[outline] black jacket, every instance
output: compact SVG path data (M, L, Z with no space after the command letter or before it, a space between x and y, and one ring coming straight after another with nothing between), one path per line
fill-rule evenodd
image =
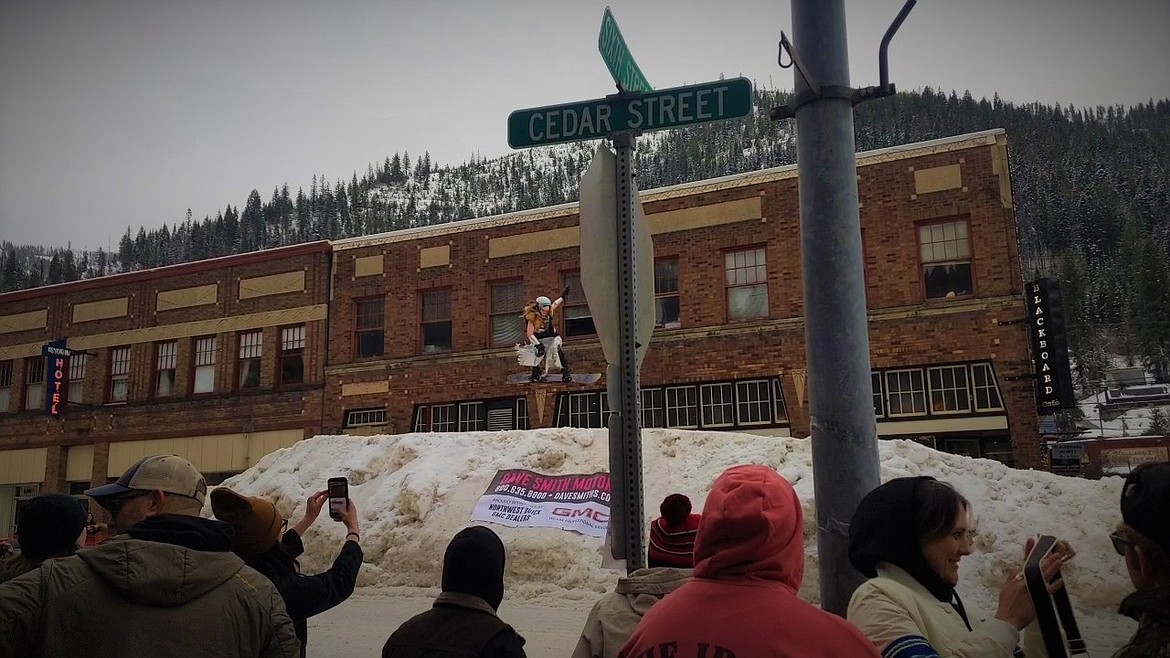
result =
M356 541L346 541L330 569L320 574L308 576L298 573L293 560L304 552L303 542L295 531L289 530L284 535L280 543L248 564L271 580L284 600L289 615L292 619L296 636L301 642L301 656L305 657L307 646L307 619L331 608L346 600L353 593L358 572L363 560L363 552Z

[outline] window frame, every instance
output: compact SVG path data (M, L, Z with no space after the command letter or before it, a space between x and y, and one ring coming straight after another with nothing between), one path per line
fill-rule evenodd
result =
M679 284L680 278L679 269L681 260L677 257L668 257L655 260L654 266L655 302L655 328L670 329L677 329L682 327L681 318L681 292ZM673 290L663 290L660 284L666 277L660 276L659 265L673 265L673 277L674 285ZM675 321L671 323L661 322L660 318L664 315L663 305L673 299L676 305L675 311L676 315Z
M262 372L263 358L263 330L242 331L237 334L237 351L235 384L238 391L255 390L262 388L263 382ZM254 372L255 376L255 383L251 384L246 383L245 377ZM253 343L249 338L256 336L257 340Z
M929 408L929 398L927 393L926 378L924 368L903 368L886 370L883 374L885 379L884 384L887 418L899 418L917 416L927 416ZM910 412L901 411L897 413L894 412L894 404L892 399L893 395L909 395L912 403L917 395L921 395L922 410L912 407ZM904 392L900 387L891 386L890 377L902 373L909 373L911 388ZM918 377L919 388L913 388L915 373ZM899 400L898 408L902 409L901 401Z
M730 428L735 426L735 422L737 410L736 397L736 388L733 382L700 383L699 387L700 427L707 428Z
M132 350L130 346L109 347L109 358L106 394L106 404L126 404L130 398L130 365L132 357ZM123 397L119 399L116 393L119 381L124 385ZM124 358L119 358L119 355L124 355Z
M419 354L445 354L453 351L454 344L453 321L453 309L452 288L446 287L419 291ZM447 345L436 343L427 343L428 328L440 328L446 324L446 331ZM428 299L438 295L444 295L446 299L445 304L428 304ZM434 312L442 312L443 306L447 307L445 316L433 317L428 317L428 308Z
M591 336L596 336L597 332L592 313L588 306L580 279L580 271L569 271L562 273L562 285L570 286L569 296L565 299L560 309L561 320L564 337ZM587 312L584 316L579 314L582 308Z
M949 217L920 222L915 225L916 251L920 281L920 290L924 301L933 302L954 299L968 299L975 296L977 292L973 252L974 242L971 237L969 217ZM968 291L950 296L946 293L941 295L929 296L927 267L943 267L965 265L968 270ZM966 252L965 256L957 253L954 257L948 257L945 252L949 243L960 244ZM923 241L923 231L933 232L934 227L940 228L944 234L939 240L932 239L929 243ZM951 239L945 236L946 226L962 227L962 238L957 235ZM924 253L930 244L931 258L927 258ZM935 251L940 249L944 252L940 258L935 255Z
M767 252L766 245L746 246L724 251L723 279L724 283L724 309L728 323L757 321L771 317L770 298L767 265ZM764 297L764 306L762 314L739 316L733 313L732 300L733 291L762 289ZM736 257L743 254L743 265L739 264ZM740 273L744 274L745 280L740 280ZM762 279L757 277L762 269ZM748 276L750 271L750 281Z
M345 410L344 422L343 427L347 428L373 426L383 426L387 424L387 411L385 407L378 407L376 408L369 408Z
M279 335L280 339L276 373L278 386L292 386L305 384L305 365L304 360L307 341L307 324L302 324L283 326L279 328ZM289 365L295 363L299 364L299 377L294 381L286 380L286 371ZM290 341L290 331L292 336Z
M192 338L192 355L191 388L192 395L208 395L216 392L216 368L218 357L218 335L213 335L196 337ZM201 372L210 372L210 389L203 391L198 390ZM210 350L203 349L206 341L210 341Z
M67 403L78 404L84 404L85 382L85 377L89 354L81 351L75 351L70 354L67 395Z
M11 399L14 365L14 359L0 360L0 414L10 413Z
M385 296L378 296L359 299L355 299L353 309L354 315L353 348L353 360L382 358L385 354L385 335L386 321ZM376 334L378 338L376 345L376 353L363 354L363 337L373 338ZM376 318L379 324L364 326L363 319L369 321ZM378 307L378 313L372 313L373 309L364 307L375 303ZM375 345L371 342L371 348Z
M667 428L688 429L697 429L701 420L700 404L697 385L689 385L664 386L665 420ZM680 413L686 414L686 420L692 420L692 413L694 422L686 424L672 422L672 418L677 421ZM680 404L676 396L680 392L687 398Z
M177 379L178 341L162 341L154 344L154 372L152 394L154 398L169 398L178 395ZM169 390L164 393L162 387L164 373L169 373Z
M42 410L45 405L46 360L44 356L35 356L25 358L24 404L23 409L29 411Z
M489 347L509 347L524 341L526 326L522 311L525 303L522 279L507 279L509 280L489 281L487 298L488 312L487 341ZM494 308L498 301L502 306L507 305L509 301L497 298L497 291L505 287L516 288L515 301L507 308ZM515 330L509 334L512 338L503 338L497 339L497 324L505 324L503 329L507 329L506 324L513 324Z
M928 410L930 415L969 415L972 411L972 405L969 366L965 364L951 364L947 365L931 366L926 368L926 381L928 392ZM954 373L962 373L964 380L962 388L957 385L947 386L945 380L945 370ZM954 396L955 401L966 404L966 408L946 409L948 393ZM941 396L942 409L935 409L936 394ZM933 374L937 372L940 378L939 384L936 388Z
M972 408L975 413L1000 412L1005 410L1002 394L998 387L993 364L989 362L975 362L970 364L971 372L970 384L972 393ZM994 394L999 406L980 406L980 390L989 390ZM976 368L986 372L987 383L980 385L977 380Z
M738 380L734 382L733 392L735 408L735 423L737 427L743 427L764 426L774 424L772 413L773 402L771 383L767 378ZM763 418L759 420L743 420L745 407L749 410L754 406L759 410L763 411ZM754 387L758 393L762 392L764 396L754 399L745 399L746 391Z

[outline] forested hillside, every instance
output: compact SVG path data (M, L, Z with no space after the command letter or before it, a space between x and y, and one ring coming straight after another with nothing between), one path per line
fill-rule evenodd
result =
M1076 108L1036 104L1020 105L927 89L862 104L855 109L857 150L869 150L993 128L1006 128L1025 277L1053 276L1061 279L1074 366L1082 386L1101 380L1108 352L1123 354L1148 367L1162 381L1170 380L1170 156L1170 98L1134 107ZM213 217L185 217L153 227L127 227L116 253L65 247L0 244L0 290L6 291L327 238L350 237L575 201L578 181L592 155L592 142L526 150L496 159L474 159L457 166L434 164L429 155L394 154L343 182L316 177L293 193L287 184L263 196L255 189L241 205L229 204ZM794 124L768 120L768 109L789 100L786 92L756 90L756 112L746 119L649 134L638 139L637 170L640 188L647 189L791 163L795 160ZM31 218L4 218L8 221L35 221Z

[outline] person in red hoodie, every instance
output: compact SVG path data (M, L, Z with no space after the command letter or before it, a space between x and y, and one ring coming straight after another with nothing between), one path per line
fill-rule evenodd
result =
M694 565L694 543L701 515L691 514L692 504L688 497L678 492L665 497L660 506L661 516L651 522L649 537L648 560L648 567L669 567L691 569Z
M793 487L768 466L746 465L729 468L715 480L703 509L695 543L695 566L693 579L664 598L649 610L619 653L619 658L674 656L678 658L731 658L735 656L761 658L879 658L876 648L859 630L845 621L796 597L804 576L803 516L800 502Z

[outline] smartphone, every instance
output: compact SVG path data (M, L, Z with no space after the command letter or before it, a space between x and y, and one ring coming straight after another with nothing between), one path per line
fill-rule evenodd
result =
M328 499L329 513L331 518L338 521L342 520L344 514L348 508L348 480L344 477L328 478Z

